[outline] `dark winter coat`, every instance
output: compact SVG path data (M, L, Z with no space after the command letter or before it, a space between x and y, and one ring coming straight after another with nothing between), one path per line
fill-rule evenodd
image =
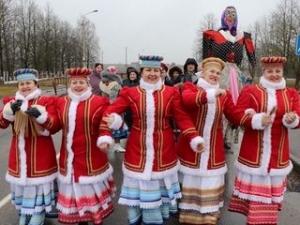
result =
M123 87L131 87L138 86L140 83L140 76L138 72L138 71L133 68L132 68L127 71L127 79L123 80L122 88ZM132 114L130 110L131 109L127 109L124 115L124 120L127 125L129 129L129 131L131 127L133 122L132 118ZM137 78L135 80L131 80L130 81L129 76L131 72L135 72L137 74Z

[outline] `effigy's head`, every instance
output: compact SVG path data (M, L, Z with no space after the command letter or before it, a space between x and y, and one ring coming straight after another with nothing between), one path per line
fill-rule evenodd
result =
M238 20L236 8L233 6L227 6L223 12L223 13L221 17L221 23L223 28L228 28L230 31L233 28L237 29Z

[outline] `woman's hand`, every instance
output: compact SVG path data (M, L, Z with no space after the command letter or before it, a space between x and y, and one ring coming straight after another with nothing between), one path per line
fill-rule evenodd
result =
M100 144L99 148L103 151L107 151L109 148L109 144L107 143L104 143Z
M11 102L10 105L11 109L13 113L14 116L16 112L20 110L22 103L22 101L20 100L16 100L18 101Z
M111 116L103 117L103 119L107 124L109 126L113 125L112 124L115 120L114 116L110 115Z
M226 95L226 90L224 89L217 89L215 95L216 97L221 96L225 97Z
M33 107L34 108L28 108L25 112L27 115L32 116L36 118L40 116L41 114L41 113L37 108Z
M248 109L245 114L249 116L251 119L256 113L257 112L253 109Z
M262 118L262 126L267 126L272 124L272 119L270 115L263 115Z
M289 124L293 123L296 119L297 115L293 112L290 112L286 114L285 121L288 125Z
M197 150L196 151L197 153L201 153L204 152L204 144L202 143L197 145Z

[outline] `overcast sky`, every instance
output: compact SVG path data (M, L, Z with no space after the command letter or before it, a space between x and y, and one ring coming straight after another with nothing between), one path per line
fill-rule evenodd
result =
M183 64L188 57L194 57L192 49L195 40L197 36L197 32L205 15L212 13L216 16L219 23L222 12L229 5L236 6L239 23L238 30L244 30L255 21L269 15L269 12L275 9L282 0L36 0L36 3L40 6L43 11L48 3L58 17L69 22L75 27L78 20L84 14L97 9L99 12L86 15L87 18L96 25L96 31L100 41L100 46L103 51L103 61L105 64L114 63L125 63L126 59L125 49L127 46L127 63L136 62L139 54L144 55L152 54L163 56L166 63L172 63Z

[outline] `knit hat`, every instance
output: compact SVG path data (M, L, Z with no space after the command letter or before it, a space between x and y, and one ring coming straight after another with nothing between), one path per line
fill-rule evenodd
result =
M108 82L114 81L119 82L117 83L121 85L122 83L122 82L119 76L116 74L109 71L104 71L101 74L101 78L103 83Z
M111 72L112 73L117 74L118 71L116 67L114 66L108 66L107 71Z
M223 70L225 66L225 62L222 60L218 58L214 57L209 57L202 61L202 65L203 71L204 71L210 68L211 67L216 67L221 71Z
M161 69L164 69L167 73L168 71L168 67L165 63L161 62Z
M25 68L23 69L18 69L14 71L13 75L16 77L17 81L32 80L33 80L37 81L38 79L38 71L34 69Z
M148 56L140 56L141 64L140 63L140 68L161 68L161 62L163 59L164 58L160 56L156 56L150 55Z
M70 68L66 70L66 74L70 76L70 78L88 78L86 77L92 73L92 70L87 68Z
M287 58L285 57L278 57L273 56L269 57L264 57L260 59L261 63L263 68L268 67L272 67L276 66L283 67L283 64L286 62Z

